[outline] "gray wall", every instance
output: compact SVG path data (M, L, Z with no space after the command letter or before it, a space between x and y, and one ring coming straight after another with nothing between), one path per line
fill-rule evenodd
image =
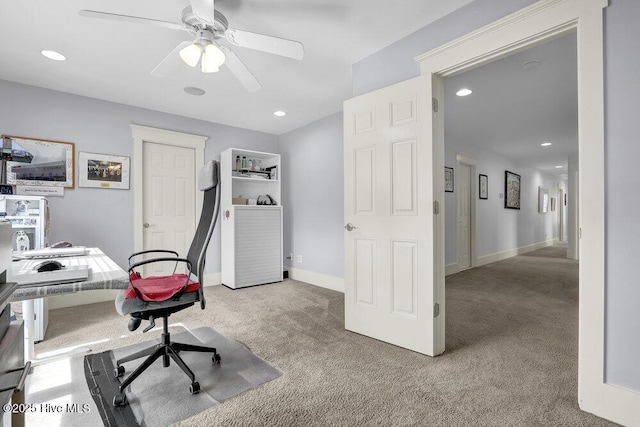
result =
M462 144L447 138L445 129L445 165L454 168L454 183L455 179L456 157L459 153L476 159L476 174L472 178L472 185L476 192L474 199L476 210L477 231L476 252L478 258L485 257L548 241L558 237L558 211L544 213L538 213L538 186L549 189L549 197L556 198L556 210L561 207L558 200L558 184L564 181L523 164L519 164L496 153L482 149L474 145ZM457 192L445 193L445 265L457 264ZM499 197L504 191L505 169L521 175L521 210L504 209L504 198ZM477 195L478 181L478 174L487 174L489 183L488 199L480 200Z
M0 80L0 133L4 134L71 142L75 144L76 162L80 151L128 156L132 156L133 148L130 123L201 135L209 136L205 151L205 160L220 158L220 152L229 146L274 152L279 152L279 142L276 136L148 110ZM127 265L127 258L133 250L133 190L110 190L91 188L78 188L76 179L76 189L66 189L64 197L49 197L51 214L50 241L71 240L74 244L100 248L123 268ZM214 234L208 253L207 273L220 272L220 236L218 228Z
M534 0L476 0L433 23L422 28L393 44L358 62L353 65L353 94L358 95L396 83L420 75L419 65L413 59L419 55L503 17L535 2Z
M640 3L636 0L609 0L610 5L605 11L605 144L606 200L605 211L606 229L606 382L640 391L640 372L638 360L640 353L640 336L637 329L640 324L640 275L637 268L640 251L640 228L638 220L640 209L640 176L638 169L640 150L638 127L638 101L640 97L640 58L638 54L638 41L640 37Z
M343 215L344 208L343 153L343 120L342 113L338 113L307 126L281 136L281 148L284 180L283 191L283 202L285 219L284 234L284 245L285 255L291 252L295 255L288 266L314 272L342 278L344 274ZM302 256L302 265L296 261L297 254Z

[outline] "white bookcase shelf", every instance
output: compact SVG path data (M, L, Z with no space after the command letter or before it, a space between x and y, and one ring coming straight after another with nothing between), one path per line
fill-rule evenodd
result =
M221 204L222 210L221 233L222 254L221 273L222 284L234 289L261 284L283 281L282 211L281 200L281 157L277 154L231 148L221 152ZM259 204L257 203L273 200L275 204Z

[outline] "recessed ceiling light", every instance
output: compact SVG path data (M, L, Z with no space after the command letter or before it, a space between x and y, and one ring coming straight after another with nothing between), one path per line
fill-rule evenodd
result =
M564 166L558 165L554 167L557 169L560 169Z
M278 110L273 113L275 116L282 117L286 115L286 112L282 111L283 110Z
M462 97L470 95L472 92L473 91L467 88L463 88L456 92L456 95Z
M66 57L60 53L55 51L49 50L42 50L41 53L44 56L52 60L59 61L65 61Z
M545 142L540 145L544 147L548 146L550 146L553 144L549 142Z
M201 96L205 94L207 92L206 91L200 88L194 87L185 87L184 90L186 93L192 95L197 96Z

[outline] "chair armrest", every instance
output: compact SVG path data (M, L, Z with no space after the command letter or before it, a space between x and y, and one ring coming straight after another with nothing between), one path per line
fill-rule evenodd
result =
M151 263L160 262L177 262L175 263L181 262L187 264L188 269L189 273L189 277L191 275L192 267L192 263L188 259L184 258L160 257L162 258L156 258L140 261L133 264L129 266L128 272L130 273L137 267Z
M142 255L152 253L158 253L173 254L177 257L179 257L179 254L175 251L171 250L157 249L151 249L149 250L145 250L133 253L128 259L130 267L131 265L131 260L136 257Z

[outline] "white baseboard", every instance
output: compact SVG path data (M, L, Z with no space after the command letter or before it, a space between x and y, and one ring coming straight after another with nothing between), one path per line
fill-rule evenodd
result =
M289 278L317 286L336 291L344 293L344 279L337 277L290 267L288 268Z
M580 402L580 409L598 416L628 427L640 427L640 393L620 387L607 384L602 384L601 393L598 394L602 397L602 402L591 402L591 405L585 402Z
M552 239L546 241L509 250L480 257L478 257L477 262L475 266L480 266L492 263L530 252L539 249L550 246L557 243L557 239Z
M456 273L459 272L459 268L457 263L453 263L455 264L449 264L445 266L445 277Z
M472 267L477 267L489 264L523 254L558 243L558 239L554 239L534 244L501 252L483 256L478 258L475 265ZM457 263L445 265L445 277L459 272L460 270Z

